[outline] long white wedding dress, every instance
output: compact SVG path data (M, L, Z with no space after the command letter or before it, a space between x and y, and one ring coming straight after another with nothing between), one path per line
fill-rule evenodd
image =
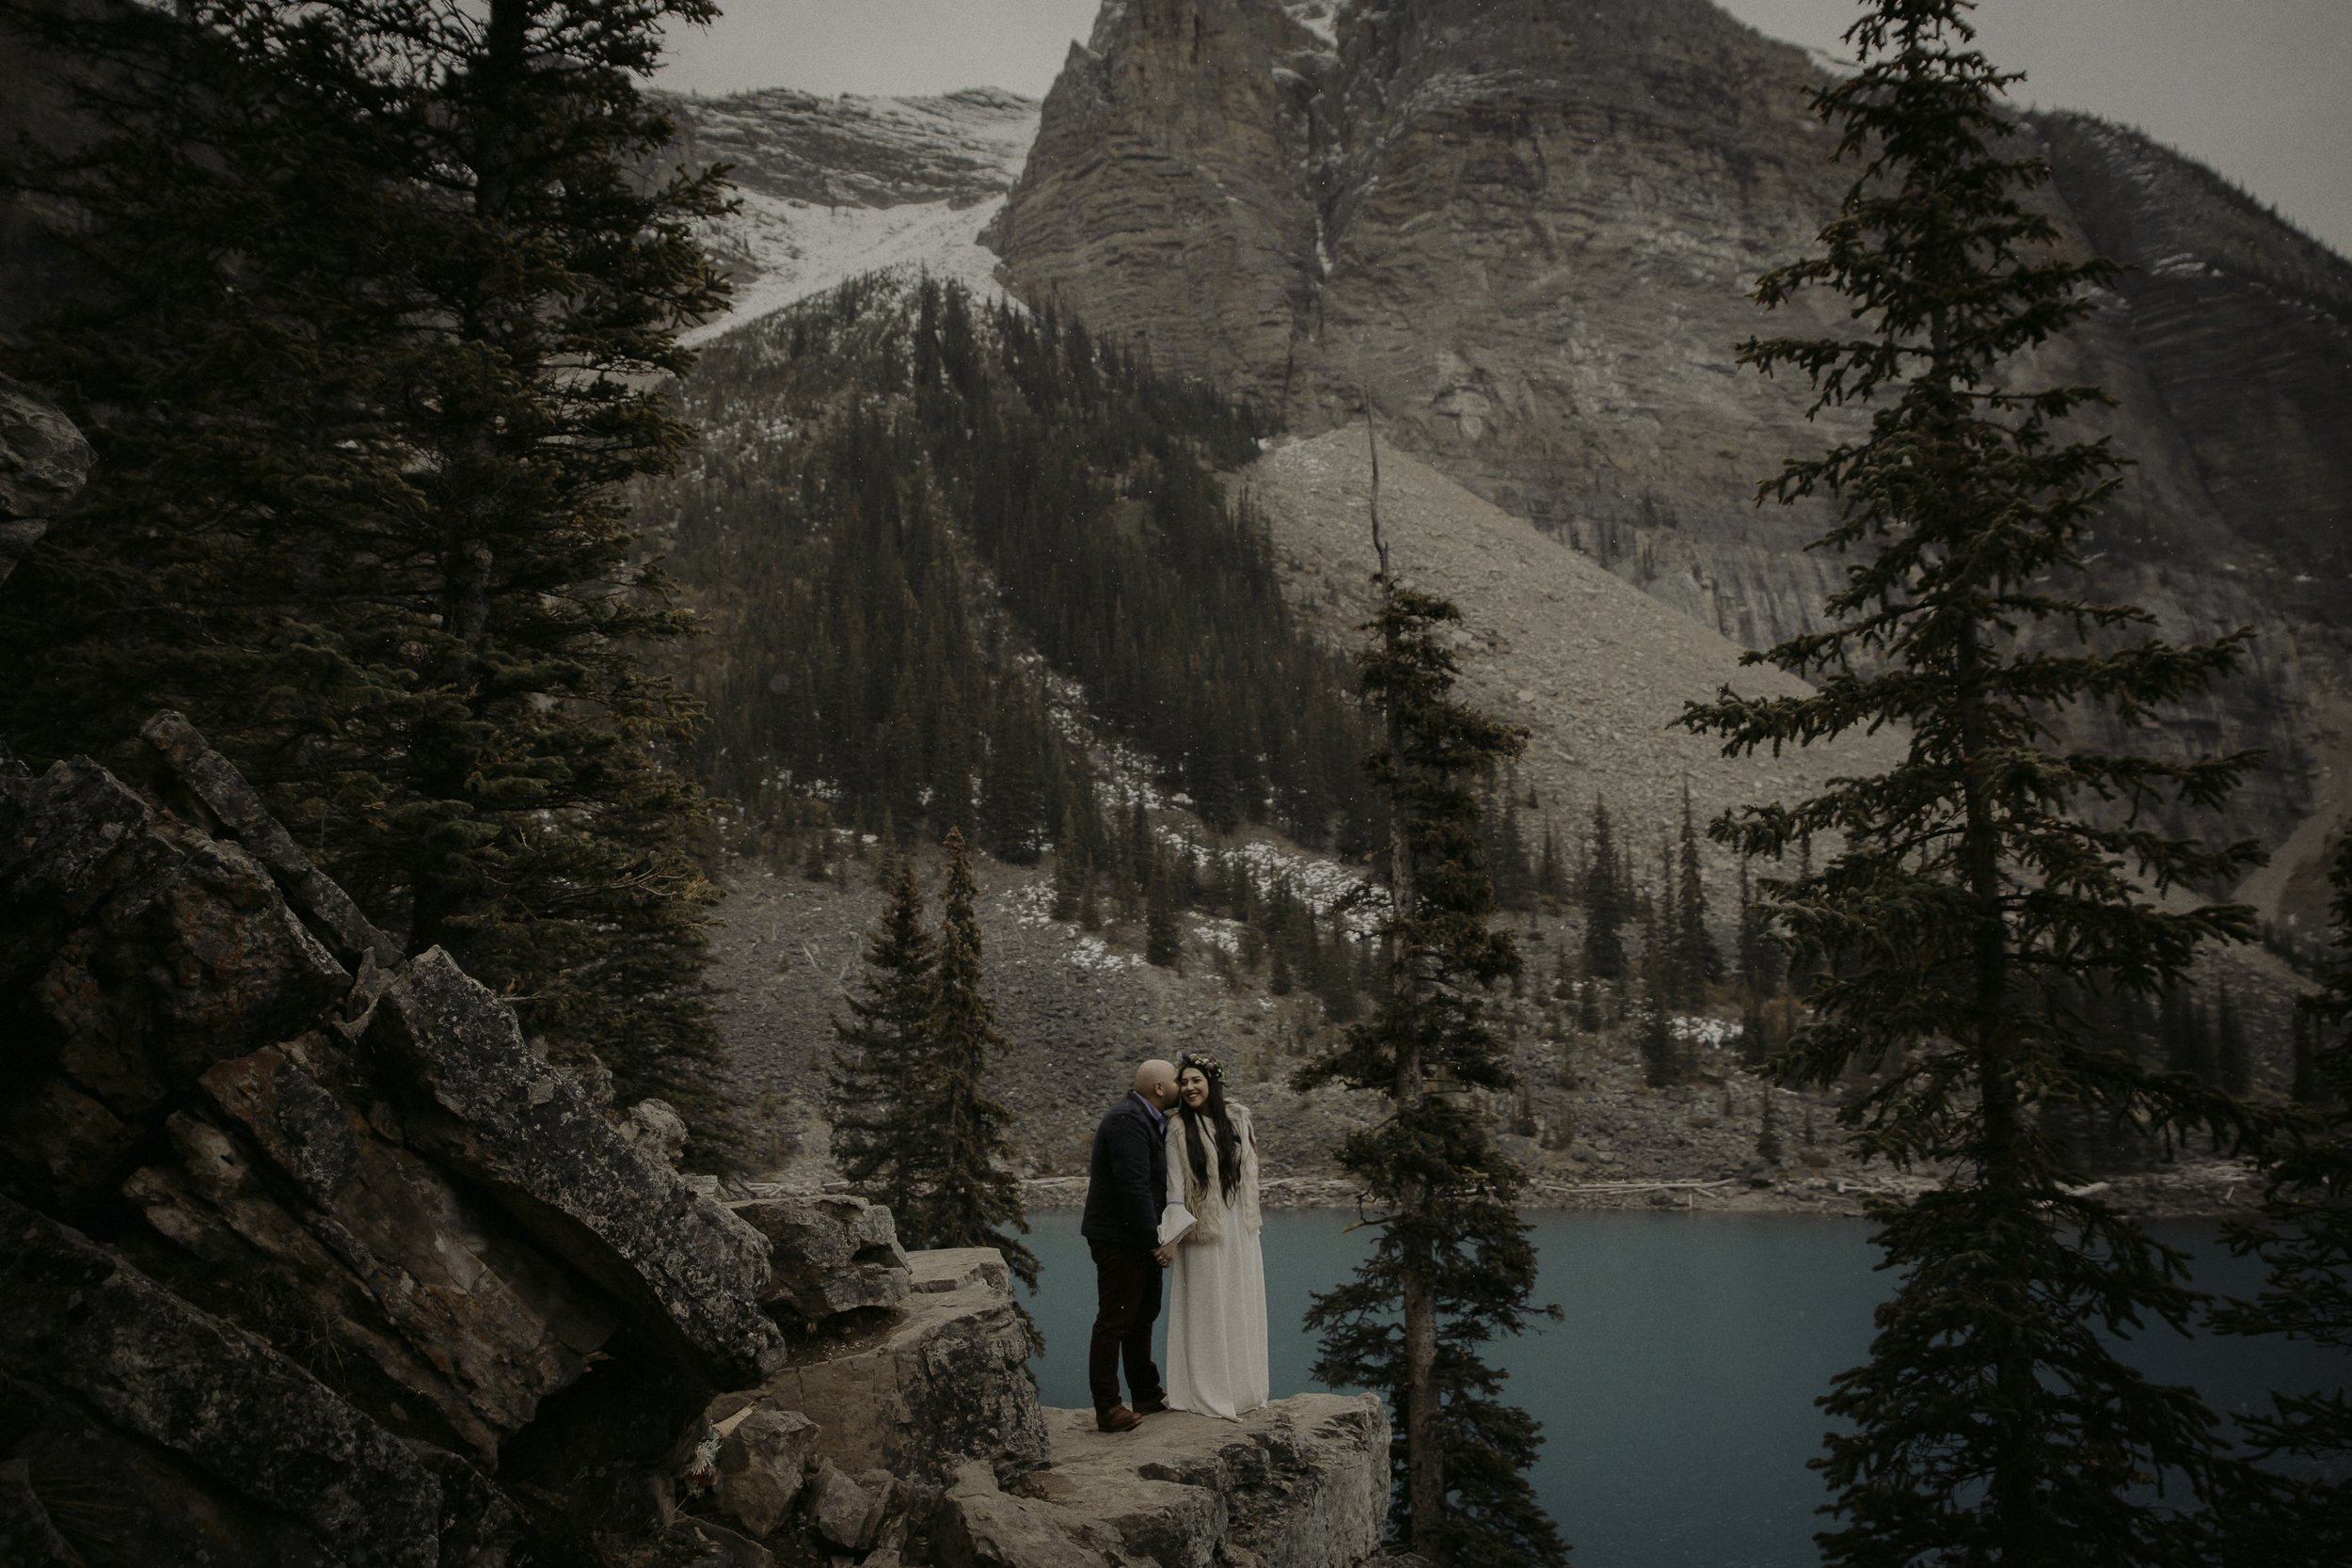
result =
M1171 1269L1165 1385L1169 1407L1232 1419L1268 1402L1268 1344L1256 1144L1246 1108L1227 1106L1241 1144L1237 1191L1230 1196L1219 1190L1214 1146L1204 1149L1207 1182L1196 1182L1185 1148L1184 1117L1171 1113L1168 1132L1171 1204L1181 1203L1195 1215L1195 1227L1178 1245Z

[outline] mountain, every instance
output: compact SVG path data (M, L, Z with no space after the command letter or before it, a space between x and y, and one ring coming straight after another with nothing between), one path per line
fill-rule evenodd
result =
M1335 428L1369 401L1391 438L1503 510L1531 521L1704 626L1753 648L1814 625L1836 563L1804 552L1823 514L1753 507L1755 483L1828 434L1804 422L1799 391L1736 368L1732 345L1753 334L1828 325L1820 304L1764 317L1746 296L1758 272L1806 252L1848 179L1802 96L1823 68L1698 0L1540 0L1326 5L1292 0L1105 0L1088 45L1074 48L1042 107L1036 145L988 235L1023 298L1054 301L1167 371L1222 381L1302 435ZM2072 246L2108 253L2133 267L2100 313L2030 369L2104 386L2122 402L2104 428L2137 464L2095 540L2097 587L2151 607L2176 637L2249 624L2260 630L2248 674L2171 721L2153 743L2173 750L2260 746L2269 764L2234 804L2231 826L2283 848L2291 862L2249 889L2290 918L2352 776L2352 267L2197 166L2115 127L2066 115L2026 123L2058 170L2047 199Z
M703 342L796 301L827 292L853 275L883 270L922 271L993 292L996 259L976 243L978 232L996 214L1036 133L1038 103L996 89L974 88L932 98L820 97L784 88L709 98L669 95L663 100L680 129L673 156L692 166L727 165L736 188L737 209L707 227L703 238L732 276L737 293L730 312L701 326L689 340Z

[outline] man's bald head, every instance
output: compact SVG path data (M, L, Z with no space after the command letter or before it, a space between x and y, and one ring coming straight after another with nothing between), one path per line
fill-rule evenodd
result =
M1155 1058L1145 1061L1136 1069L1133 1087L1156 1108L1165 1109L1174 1103L1176 1072L1172 1063Z

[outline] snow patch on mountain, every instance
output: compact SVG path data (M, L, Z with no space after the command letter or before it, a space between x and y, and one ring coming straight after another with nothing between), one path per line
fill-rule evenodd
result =
M975 206L944 201L888 207L819 207L744 192L739 211L709 226L704 241L734 276L737 288L728 312L682 336L689 345L704 342L802 300L829 291L852 276L885 270L913 276L923 272L964 284L984 299L1002 292L993 277L997 258L977 242L978 231L1003 205L1001 195Z
M684 160L698 167L725 163L736 184L737 210L701 226L700 237L735 281L735 297L730 309L684 336L689 344L705 342L859 275L880 270L931 275L963 283L985 297L998 293L995 256L978 244L978 232L995 215L1035 137L1039 103L994 88L919 98L821 97L783 88L716 99L671 99Z

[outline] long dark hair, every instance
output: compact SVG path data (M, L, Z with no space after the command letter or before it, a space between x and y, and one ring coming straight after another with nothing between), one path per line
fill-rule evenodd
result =
M1186 1154L1196 1187L1205 1187L1208 1180L1206 1144L1211 1140L1200 1132L1200 1123L1207 1120L1214 1129L1219 1192L1228 1202L1232 1200L1240 1171L1240 1141L1226 1106L1220 1075L1188 1060L1179 1066L1179 1081L1185 1070L1200 1070L1209 1089L1201 1106L1197 1110L1180 1099L1177 1105L1184 1126Z

